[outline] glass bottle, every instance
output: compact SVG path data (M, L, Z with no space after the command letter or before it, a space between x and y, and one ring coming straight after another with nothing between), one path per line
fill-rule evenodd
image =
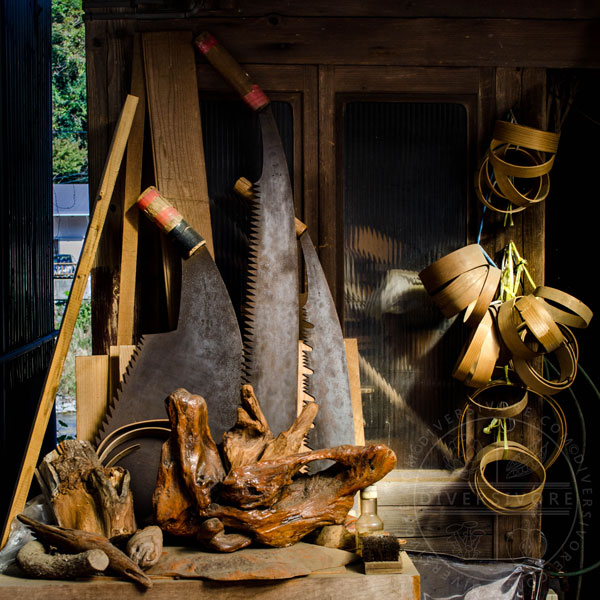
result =
M356 538L356 552L362 556L362 548L361 537L368 535L379 535L383 534L384 526L383 522L377 513L377 490L375 486L368 486L362 490L360 494L361 500L361 513L355 524Z

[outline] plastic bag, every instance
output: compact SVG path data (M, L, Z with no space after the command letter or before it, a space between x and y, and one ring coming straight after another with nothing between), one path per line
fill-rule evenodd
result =
M411 558L421 577L421 600L517 600L545 598L542 587L546 580L542 575L543 561L525 558L513 562L494 560L465 560L447 555L419 553L409 553Z
M0 573L3 573L15 562L16 556L21 547L35 538L29 528L15 518L12 523L9 537L4 547L0 551ZM53 523L53 517L42 495L30 499L22 513L31 518L44 523Z

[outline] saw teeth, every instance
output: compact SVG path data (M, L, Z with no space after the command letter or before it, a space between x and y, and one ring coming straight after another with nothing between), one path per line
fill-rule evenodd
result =
M113 415L113 411L116 405L119 400L120 394L129 377L137 359L141 354L144 344L144 337L141 336L132 353L121 380L117 385L115 394L110 397L104 417L98 426L97 430L93 438L93 442L96 448L101 441L101 437L109 423L109 422Z

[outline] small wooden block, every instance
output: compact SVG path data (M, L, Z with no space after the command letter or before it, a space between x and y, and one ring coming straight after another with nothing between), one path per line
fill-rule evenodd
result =
M347 361L354 422L355 440L355 445L365 445L364 423L360 385L359 357L357 338L345 338L346 357Z
M101 422L106 412L108 399L109 365L109 357L105 355L94 355L90 356L79 356L75 358L76 381L76 423L77 439L92 441Z

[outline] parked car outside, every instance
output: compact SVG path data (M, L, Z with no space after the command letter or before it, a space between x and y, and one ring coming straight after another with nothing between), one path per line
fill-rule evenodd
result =
M73 257L69 254L58 254L54 256L54 278L73 278L75 273L76 265L73 260Z

